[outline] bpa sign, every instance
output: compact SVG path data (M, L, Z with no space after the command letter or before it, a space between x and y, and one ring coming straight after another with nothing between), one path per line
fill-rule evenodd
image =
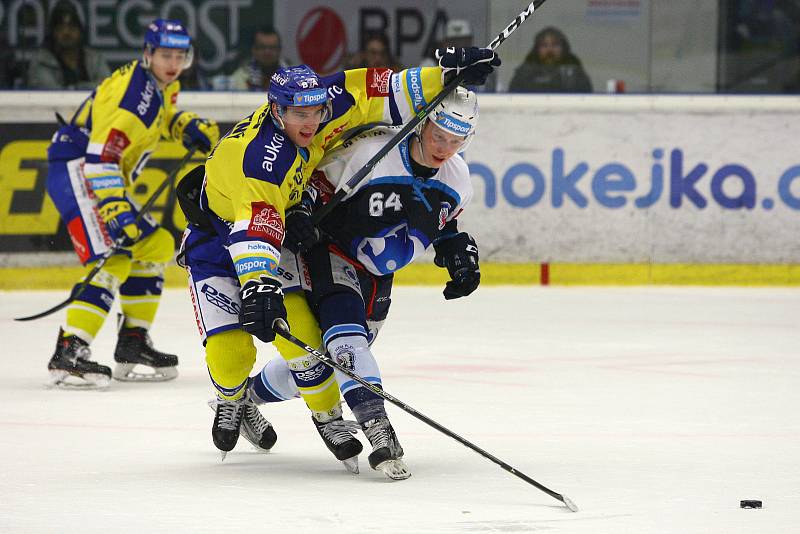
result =
M712 202L721 208L731 210L760 208L771 211L777 203L793 210L800 210L800 181L795 185L795 180L800 179L800 165L794 165L784 169L777 177L777 186L769 190L767 177L758 178L747 166L737 163L728 163L713 169L701 161L688 161L681 148L672 148L667 155L662 147L652 150L652 163L649 175L637 177L632 169L619 161L602 164L592 173L585 161L567 164L568 158L563 148L558 147L552 150L549 171L527 162L516 163L507 169L499 179L488 165L478 162L469 163L470 173L484 180L486 207L493 208L497 203L498 190L510 205L520 208L532 207L539 203L548 191L552 208L559 208L570 202L580 208L586 208L592 202L609 209L619 209L631 204L639 209L646 209L662 201L677 209L687 205L703 210ZM523 187L531 189L526 195L517 192ZM765 187L759 197L758 183ZM709 194L704 192L704 184L708 184Z

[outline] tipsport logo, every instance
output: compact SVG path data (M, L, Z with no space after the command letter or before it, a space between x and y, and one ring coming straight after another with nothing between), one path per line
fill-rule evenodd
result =
M328 97L327 90L323 89L319 89L314 91L308 91L294 94L293 104L297 106L308 106L320 104L326 102Z
M424 96L421 79L421 68L414 68L406 70L406 83L414 108L415 112L420 110L427 105Z
M459 135L466 135L470 132L471 126L448 115L444 114L440 114L436 119L436 123L442 126L443 128Z
M611 162L593 166L594 170L584 161L568 164L565 150L559 147L552 151L549 169L526 162L515 163L498 177L489 166L479 162L469 163L470 173L481 178L485 186L485 206L491 208L497 205L499 195L513 207L526 208L535 206L547 198L553 209L573 205L583 209L595 204L611 209L630 207L645 209L667 201L673 210L689 206L700 210L715 206L728 210L753 210L758 208L769 211L781 206L800 211L800 165L794 165L785 169L778 175L777 186L773 191L758 193L759 181L753 171L740 163L726 163L715 169L702 161L688 161L682 149L675 148L666 153L663 148L652 150L649 176L637 176L631 167L619 162ZM518 192L523 189L528 193L522 194Z

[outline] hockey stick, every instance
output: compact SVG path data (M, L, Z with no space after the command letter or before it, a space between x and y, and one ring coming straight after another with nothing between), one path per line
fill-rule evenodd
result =
M96 275L103 267L110 257L117 253L123 246L126 239L125 236L121 236L112 245L99 259L80 284L73 289L68 299L49 309L34 315L15 318L16 321L29 321L38 319L52 314L62 309L78 298ZM147 214L163 191L171 184L178 173L189 161L193 156L197 149L193 146L186 154L174 169L170 173L143 205L135 219L135 224L139 224L145 215Z
M360 376L349 369L343 366L326 354L319 352L291 334L285 321L278 319L273 324L273 329L277 334L316 357L325 364L343 373L377 395L388 401L428 425L462 444L501 467L506 471L516 476L540 490L565 504L570 511L577 512L578 508L569 498L548 488L491 454L421 413L383 390L368 382Z
M438 95L412 118L403 128L335 193L327 203L314 212L312 219L315 225L330 213L373 169L389 152L409 135L464 79L466 72L462 72L449 81ZM494 50L509 37L512 33L540 7L547 0L534 0L508 26L489 43L488 48Z

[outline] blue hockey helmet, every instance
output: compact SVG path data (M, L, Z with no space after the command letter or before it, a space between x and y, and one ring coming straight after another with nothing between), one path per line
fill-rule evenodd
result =
M306 65L300 65L291 67L281 67L271 77L268 92L268 102L277 104L278 113L280 120L286 120L286 111L288 107L299 107L323 105L322 123L332 118L332 102L327 90L320 78L313 69Z
M186 59L182 68L187 68L191 65L193 57L193 48L190 37L182 22L178 20L161 19L157 19L149 24L146 30L144 38L144 48L151 54L158 48L166 48L186 50ZM148 63L146 57L144 62ZM146 63L145 67L150 66Z

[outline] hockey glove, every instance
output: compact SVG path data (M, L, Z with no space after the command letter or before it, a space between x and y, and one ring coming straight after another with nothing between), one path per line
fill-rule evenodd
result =
M140 232L137 226L132 206L128 200L122 197L111 196L101 200L98 205L98 210L101 217L105 223L110 235L115 242L124 236L123 245L128 246L134 243L139 236Z
M188 112L179 112L173 120L172 131L173 136L177 139L181 139L184 146L188 149L195 147L206 154L209 153L219 140L219 129L217 124L214 120L203 119L199 118L196 114Z
M466 70L465 76L462 83L466 85L483 85L496 66L501 66L501 59L489 48L468 47L464 48L449 47L437 49L434 54L442 71L442 83L446 85L453 77Z
M450 300L469 295L477 288L480 282L480 271L478 261L478 251L477 244L471 236L463 231L450 237L445 238L434 245L436 253L434 260L435 264L440 267L446 267L452 280L447 283L443 293L446 300Z
M286 321L287 315L283 300L283 294L280 283L276 280L263 275L259 280L250 280L246 282L240 293L242 305L239 320L242 330L256 337L267 344L271 342L276 338L273 329L273 324L278 318Z
M304 199L299 203L287 210L286 215L286 232L283 243L283 246L295 254L304 252L308 250L320 240L320 232L315 226L312 217L312 212L313 202L304 194Z

